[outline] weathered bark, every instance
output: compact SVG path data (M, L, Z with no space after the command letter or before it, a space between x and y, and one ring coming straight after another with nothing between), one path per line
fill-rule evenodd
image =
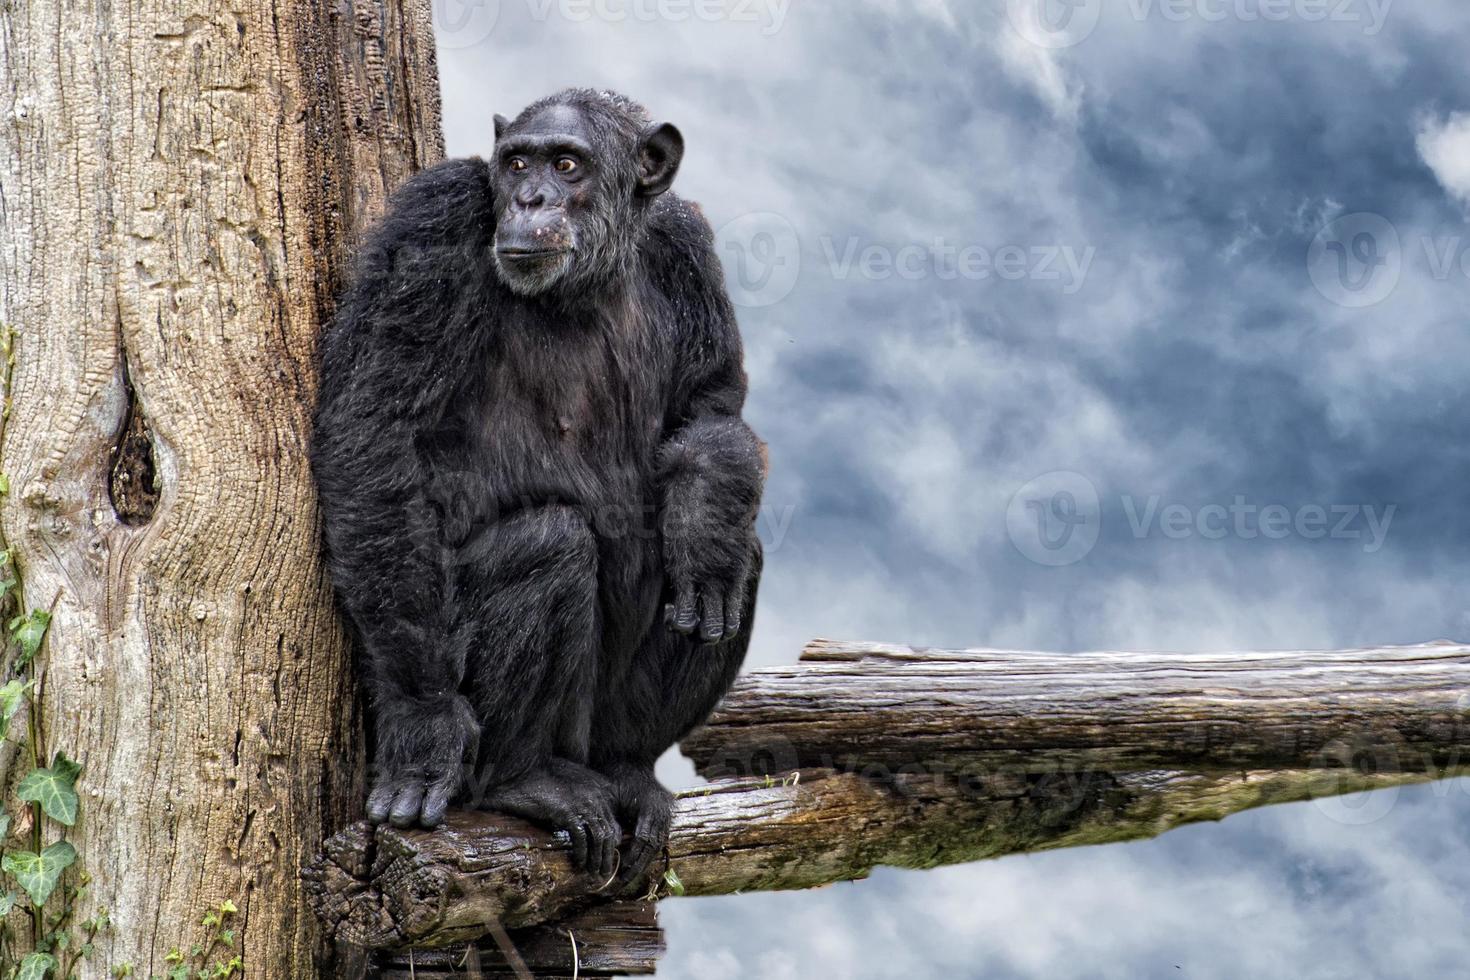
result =
M555 924L510 931L497 940L483 940L469 948L413 950L382 955L373 980L427 980L434 977L533 977L537 980L653 975L665 945L653 902L627 901L595 906ZM514 951L515 963L503 951L503 945Z
M1194 771L1303 767L1350 763L1355 755L1394 771L1425 771L1454 762L1470 734L1470 648L1447 643L1367 650L1229 654L1043 653L988 650L943 650L817 641L809 645L799 666L758 670L744 677L706 725L680 746L705 776L730 776L815 766L879 772L919 760L947 771L1057 765L1114 770L1161 768Z
M13 489L3 506L4 534L24 570L28 605L56 609L42 664L45 741L82 762L82 821L69 835L92 882L88 905L109 908L115 927L86 966L89 978L127 961L140 976L166 973L165 954L198 940L201 911L227 898L240 908L235 924L250 977L310 977L320 934L301 901L297 868L357 802L361 743L346 642L319 559L316 507L305 452L315 381L315 346L352 234L380 209L385 189L442 153L428 0L348 0L322 5L263 0L9 0L0 4L0 317L20 335L2 465Z
M801 667L759 669L741 680L709 724L682 746L703 767L767 769L767 777L723 779L679 798L668 858L687 895L808 887L862 877L877 865L922 868L1017 853L1150 837L1186 823L1217 819L1249 808L1435 779L1470 772L1470 648L1446 645L1331 653L1182 656L1154 654L1059 655L815 644ZM511 818L463 813L434 833L354 826L330 840L308 883L313 902L337 941L371 947L428 946L473 940L496 918L509 929L555 921L602 897L595 882L572 871L563 842ZM824 768L781 768L781 761L816 759Z

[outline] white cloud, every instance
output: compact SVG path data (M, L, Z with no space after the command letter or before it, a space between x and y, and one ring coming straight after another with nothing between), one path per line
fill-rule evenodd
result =
M957 24L948 0L906 0L902 3L897 0L873 0L871 6L896 19L906 19L916 14L921 15L952 29L956 28Z
M1077 119L1083 93L1081 83L1070 77L1059 62L1057 52L1030 43L1012 31L999 31L995 36L996 48L1006 72L1015 80L1031 88L1051 110L1056 119L1073 124Z
M1470 113L1453 113L1443 120L1430 117L1421 122L1416 140L1419 153L1446 191L1464 203L1470 204Z

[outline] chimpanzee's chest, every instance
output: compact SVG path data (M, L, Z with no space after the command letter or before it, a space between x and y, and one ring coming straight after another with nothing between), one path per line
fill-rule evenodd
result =
M502 494L528 489L576 500L619 498L640 495L652 465L668 409L670 371L655 336L643 318L564 325L559 329L502 328L484 355L480 378L472 380L463 403L470 452Z

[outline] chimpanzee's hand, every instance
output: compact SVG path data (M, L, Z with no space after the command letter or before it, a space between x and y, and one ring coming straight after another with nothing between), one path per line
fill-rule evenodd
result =
M443 822L449 804L463 784L465 763L473 756L478 737L478 725L469 703L457 693L430 704L395 705L379 711L377 719L378 743L373 787L367 799L366 816L371 823L391 822L396 828L417 825L432 829Z
M670 569L674 582L673 602L665 606L665 620L670 629L688 635L697 634L704 643L716 643L733 639L741 630L751 576L752 560L748 558L732 562L727 560L707 563L703 571L675 567ZM752 533L748 552L751 556L759 546Z
M747 589L745 580L742 576L739 581L729 583L715 582L694 583L688 580L677 584L674 602L665 606L665 619L670 628L687 635L697 631L700 639L708 644L732 639L740 630Z

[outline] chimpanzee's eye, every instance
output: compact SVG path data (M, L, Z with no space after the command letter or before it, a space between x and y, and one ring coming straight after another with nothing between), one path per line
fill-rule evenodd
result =
M564 174L569 174L575 172L578 167L577 161L573 157L564 156L557 159L554 165L557 172Z
M508 166L511 171L518 173L527 169L527 163L522 157L512 157L509 162Z

